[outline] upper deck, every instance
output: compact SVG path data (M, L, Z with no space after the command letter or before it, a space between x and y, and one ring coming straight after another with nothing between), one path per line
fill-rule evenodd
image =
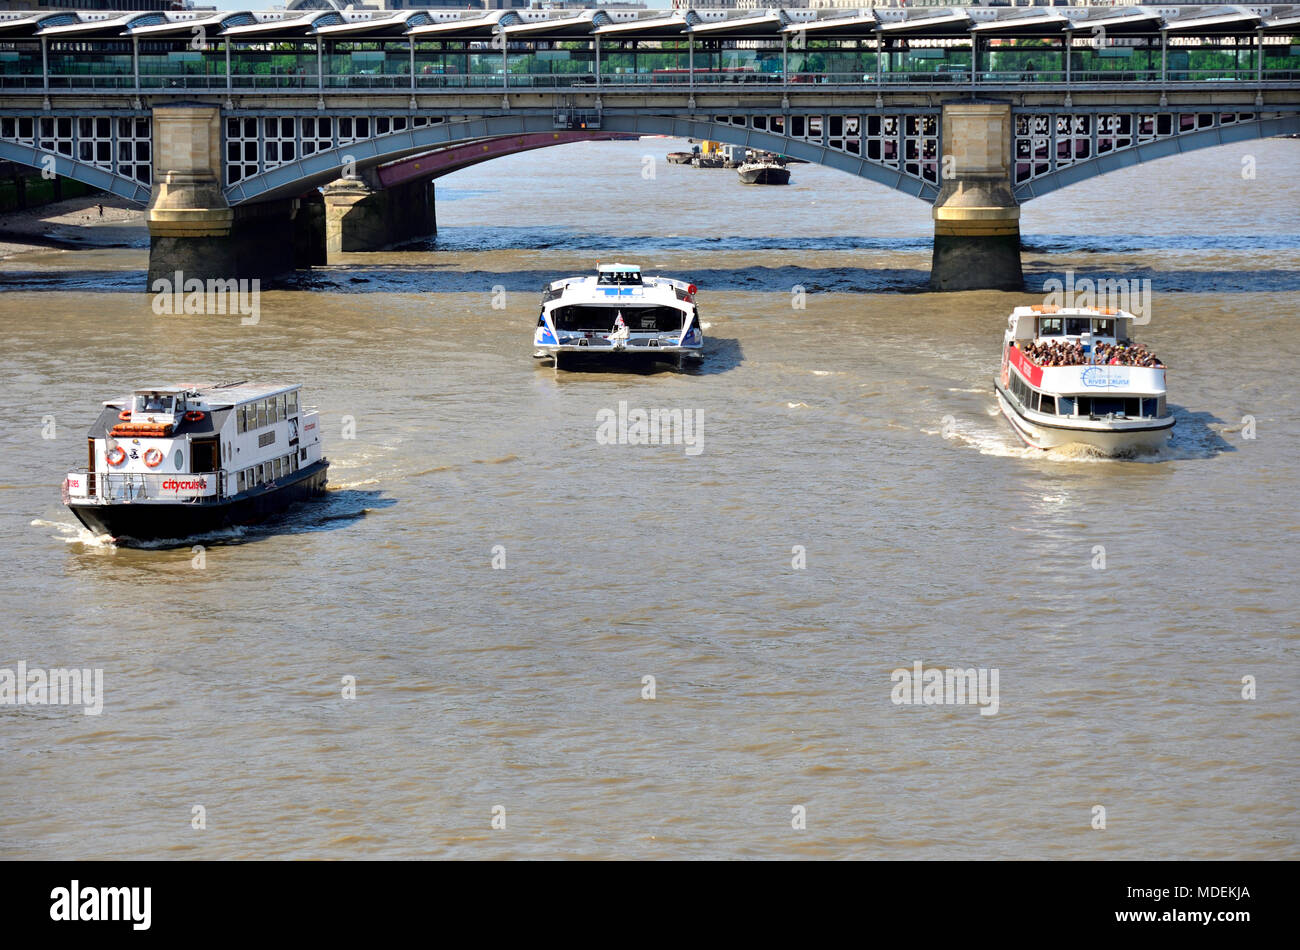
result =
M177 383L138 387L129 397L104 401L104 407L128 409L134 412L161 413L192 411L212 411L225 409L300 390L300 384L259 384L241 381L234 383Z
M644 276L639 266L623 264L598 264L597 274L557 280L548 285L543 295L543 305L557 307L575 304L618 307L631 306L671 306L685 311L693 301L697 287L684 281L661 276Z

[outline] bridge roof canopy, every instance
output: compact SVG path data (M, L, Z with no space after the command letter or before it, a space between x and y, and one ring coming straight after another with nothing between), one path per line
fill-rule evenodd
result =
M1060 34L1071 28L1071 20L1054 8L1036 8L1029 11L1015 11L1019 15L999 17L976 23L969 30L974 34L1010 37L1017 36L1040 36Z
M252 14L247 12L220 12L213 14L170 14L161 22L142 22L129 24L124 34L145 37L153 37L174 35L185 36L192 34L195 27L200 27L212 34L222 34L227 27L255 21Z
M519 40L604 37L642 40L673 39L696 34L709 39L755 39L802 32L819 37L861 38L874 36L920 38L1048 36L1104 30L1111 36L1167 34L1185 38L1246 35L1259 30L1272 35L1300 32L1300 3L1253 7L1223 4L1183 6L1080 7L879 7L851 11L768 8L756 10L653 10L638 14L600 9L545 11L419 9L417 0L415 8L395 11L363 10L191 11L131 13L68 11L0 16L0 39L33 39L43 36L81 40L116 39L127 36L181 37L202 25L209 37L224 36L241 40L308 39L318 35L357 39L413 36L418 39L482 40L500 31Z
M75 22L79 19L75 13L65 12L48 12L40 14L0 19L0 36L16 36L29 38L35 36L43 24L55 25L57 23L64 23Z
M1158 33L1165 18L1158 12L1144 7L1130 7L1119 13L1114 12L1114 8L1080 8L1079 15L1070 17L1071 29L1076 32L1081 31L1091 32L1104 29L1109 35L1153 34Z
M377 12L374 16L363 18L348 18L345 22L322 25L316 28L316 34L328 37L344 36L349 37L403 37L415 27L429 24L435 22L427 12L420 10L411 11Z
M874 36L879 30L880 21L874 12L869 12L809 21L797 21L789 23L783 28L783 32L792 33L806 32L821 37L855 37Z
M688 13L674 12L666 15L659 15L627 21L605 23L596 27L594 33L602 37L607 36L632 39L670 39L684 36L691 20ZM698 22L698 16L693 19Z
M165 15L160 13L147 14L130 13L92 19L82 19L74 23L65 23L54 25L41 25L37 32L39 36L82 39L103 38L120 38L133 21L157 23L165 20Z
M497 31L499 23L502 27L519 22L521 19L516 12L499 10L458 19L436 22L411 28L409 32L417 38L444 40L469 39L488 39Z
M1293 34L1300 33L1300 7L1292 6L1288 12L1275 14L1265 19L1262 25L1263 32L1267 34Z
M787 21L780 10L770 10L755 14L750 14L713 21L703 21L689 25L688 33L706 35L715 34L724 35L729 38L746 37L777 36Z
M232 38L259 39L278 37L305 37L314 35L320 27L345 22L342 13L332 11L311 11L296 15L287 15L224 28L221 34Z
M1178 17L1167 19L1164 28L1169 34L1195 35L1207 29L1215 35L1253 33L1263 19L1258 13L1235 6L1223 6L1190 11L1185 15L1181 11Z
M942 37L967 34L973 21L967 12L961 8L948 8L936 13L929 10L915 10L904 8L907 14L901 18L881 16L880 31L888 35L909 35ZM881 11L887 13L893 11Z
M501 31L509 37L519 36L529 38L575 37L589 37L593 31L593 27L612 22L608 14L598 9L584 9L571 16L557 18L514 23L503 25Z

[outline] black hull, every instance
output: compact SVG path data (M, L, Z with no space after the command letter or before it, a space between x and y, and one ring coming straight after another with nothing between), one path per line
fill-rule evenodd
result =
M559 354L557 368L561 370L594 369L613 369L646 370L660 364L677 365L681 363L687 365L703 358L702 350L669 352L647 347L630 351L626 349L618 351L598 351L566 350Z
M790 173L788 169L782 168L765 168L756 170L745 171L738 173L742 183L749 184L784 185L789 183Z
M292 505L323 493L327 482L328 461L322 461L297 472L294 480L214 503L158 503L86 504L71 502L67 505L83 525L96 534L106 534L117 540L126 539L145 542L173 539L179 541L232 527L256 524L281 514Z

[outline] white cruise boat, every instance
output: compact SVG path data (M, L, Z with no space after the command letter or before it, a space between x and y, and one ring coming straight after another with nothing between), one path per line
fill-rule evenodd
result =
M143 541L182 539L226 527L258 522L325 490L328 462L323 456L318 413L299 404L299 385L241 384L181 384L142 388L121 399L107 401L88 434L88 467L68 474L63 486L63 501L86 527L97 534Z
M1084 444L1109 455L1126 455L1158 448L1166 443L1176 422L1166 407L1166 367L1144 345L1132 342L1130 333L1135 317L1126 311L1039 305L1016 307L1008 319L1000 374L996 384L998 404L1018 436L1031 447L1048 449L1070 444Z
M534 337L536 359L553 359L558 369L562 355L574 355L673 360L680 366L684 357L700 358L704 341L695 296L698 288L692 283L659 276L644 278L638 265L598 263L596 275L555 280L544 289L539 317Z

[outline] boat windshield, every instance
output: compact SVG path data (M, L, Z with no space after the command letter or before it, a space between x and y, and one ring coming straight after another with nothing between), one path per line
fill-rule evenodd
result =
M615 327L617 317L621 312L626 327L633 332L680 332L683 324L684 311L668 306L634 307L608 307L573 305L558 308L551 313L557 330L566 331L590 331L608 333Z
M134 412L170 413L172 410L173 396L152 393L135 394L134 401Z
M599 271L598 278L598 285L642 285L640 270L611 271Z

